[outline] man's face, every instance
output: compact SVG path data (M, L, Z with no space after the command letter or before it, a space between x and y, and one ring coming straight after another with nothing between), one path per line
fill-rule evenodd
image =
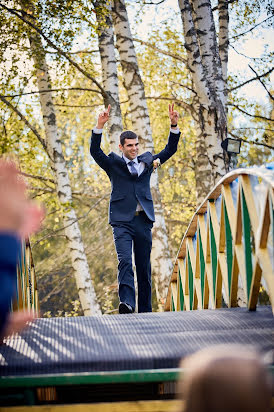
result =
M123 152L124 156L128 158L129 160L133 160L138 154L139 146L138 148L139 143L138 142L138 138L134 139L125 139L124 145L119 145L120 150Z

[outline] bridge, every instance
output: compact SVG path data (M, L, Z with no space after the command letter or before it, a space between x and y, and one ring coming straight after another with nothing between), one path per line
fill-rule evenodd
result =
M183 371L179 369L179 360L201 348L220 343L244 344L253 347L267 358L273 349L274 276L273 272L274 206L273 190L274 186L273 171L265 168L239 169L226 175L215 187L195 213L181 243L170 280L164 312L156 313L67 318L38 319L19 336L9 337L0 348L0 399L1 411L13 411L21 404L20 411L70 411L75 407L81 411L134 411L167 411L176 409L176 382ZM38 302L35 275L30 246L23 247L21 263L18 269L18 289L14 310L25 307L37 310ZM268 292L270 304L262 306L257 304L261 289ZM268 368L274 373L273 363Z

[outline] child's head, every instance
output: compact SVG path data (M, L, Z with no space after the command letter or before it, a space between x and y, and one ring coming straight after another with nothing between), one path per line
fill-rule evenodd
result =
M263 412L270 411L271 403L271 387L266 370L258 354L245 347L233 345L227 345L208 348L200 351L182 361L180 366L185 370L184 375L180 382L180 392L184 402L184 406L181 410L185 412Z

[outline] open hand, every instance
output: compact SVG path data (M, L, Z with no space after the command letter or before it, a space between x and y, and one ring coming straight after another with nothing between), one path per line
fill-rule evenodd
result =
M99 114L97 122L96 128L101 129L103 128L105 123L109 120L111 105L108 105L108 108Z
M7 232L11 232L15 233L22 238L25 238L38 229L41 223L44 213L40 206L27 198L26 189L27 187L25 182L14 162L10 160L0 159L0 231Z
M175 110L174 109L174 103L170 105L169 106L169 116L171 123L171 125L174 125L178 123L179 115L179 113Z

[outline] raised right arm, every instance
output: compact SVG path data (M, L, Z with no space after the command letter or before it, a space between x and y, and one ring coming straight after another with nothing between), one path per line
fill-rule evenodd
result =
M104 124L108 121L109 117L109 113L111 108L110 104L107 110L106 110L99 114L96 126L92 133L91 141L90 150L91 155L99 166L104 169L107 173L109 172L110 164L110 158L107 156L105 154L100 147L101 145L102 130L104 126Z
M90 148L90 153L98 165L108 173L110 165L110 159L102 150L100 146L101 144L102 133L95 133L93 129L92 134Z

